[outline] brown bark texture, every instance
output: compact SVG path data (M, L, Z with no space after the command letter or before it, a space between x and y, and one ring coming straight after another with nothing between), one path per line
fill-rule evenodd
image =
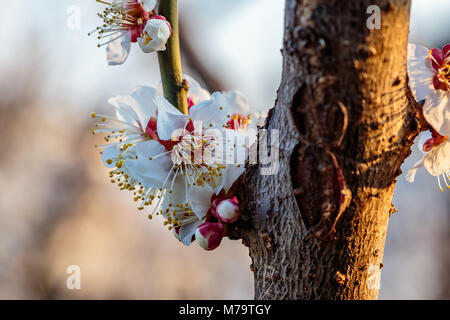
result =
M415 136L424 128L419 107L411 97L407 84L406 60L409 24L410 0L286 0L285 29L283 51L283 75L275 107L271 111L265 126L268 131L270 154L279 152L279 167L276 174L266 175L260 173L265 164L250 166L239 187L238 196L244 207L242 221L228 230L230 238L241 238L249 250L254 274L256 299L376 299L378 295L377 278L382 267L383 252L389 217L395 211L392 202L396 179L401 173L400 166L408 155ZM366 27L367 7L377 4L381 10L381 29L370 30ZM274 128L279 131L279 145L271 145L271 132Z

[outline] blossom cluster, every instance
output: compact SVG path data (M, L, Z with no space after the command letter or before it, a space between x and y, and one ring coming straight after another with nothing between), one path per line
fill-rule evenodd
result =
M442 49L437 48L429 49L425 47L412 44L409 44L408 51L408 65L409 86L414 96L417 101L423 102L423 114L425 119L430 125L430 130L422 134L419 140L419 147L423 154L422 159L409 170L406 177L409 182L413 182L418 168L423 167L432 175L437 177L439 187L442 192L444 188L450 189L450 141L447 139L450 134L450 44L445 45Z
M157 15L154 11L158 0L112 0L109 2L101 0L96 1L107 6L98 16L102 19L102 25L93 30L89 35L96 35L99 41L98 48L106 45L107 57L107 61L109 65L118 65L123 64L128 57L131 47L131 43L137 43L143 52L148 53L166 50L166 44L172 33L170 22L162 15Z
M161 87L138 86L127 95L112 98L108 101L116 113L112 116L92 113L92 117L100 120L91 133L105 133L102 155L103 162L110 170L111 182L116 183L121 190L128 190L132 192L139 210L150 209L149 218L160 215L164 218L164 223L184 245L188 245L195 239L202 248L209 250L216 248L226 234L226 225L235 222L240 216L239 203L234 193L235 183L244 170L250 144L256 139L251 133L255 130L247 130L252 124L247 99L238 91L210 93L201 87L199 83L185 74L185 77L189 84L188 98L189 114L183 114L163 97Z

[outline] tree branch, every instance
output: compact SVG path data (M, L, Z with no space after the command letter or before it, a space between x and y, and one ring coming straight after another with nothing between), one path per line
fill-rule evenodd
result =
M396 179L401 173L400 166L410 153L414 138L426 127L420 114L420 108L411 96L407 85L406 58L410 5L410 0L286 0L283 75L275 108L269 115L266 128L279 130L280 146L279 172L275 175L261 176L261 164L248 168L238 191L239 199L243 206L243 220L254 222L248 226L242 222L232 228L231 237L240 237L249 248L255 279L255 298L260 299L375 299L378 295L377 279L381 273L384 245L391 208ZM374 4L380 6L382 17L381 29L370 30L366 28L367 8Z
M158 51L158 57L161 76L165 98L183 113L188 114L187 96L188 84L183 78L179 39L178 10L178 4L177 0L160 0L159 9L159 14L163 15L170 22L172 29L172 34L166 45L166 51Z

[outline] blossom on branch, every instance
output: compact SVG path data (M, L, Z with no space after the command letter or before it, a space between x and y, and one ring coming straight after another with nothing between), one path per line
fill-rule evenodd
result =
M408 67L409 85L414 96L417 101L425 100L423 107L423 113L426 120L437 132L444 136L450 135L450 44L445 45L442 50L437 48L432 49L428 49L422 46L409 44L408 51Z
M174 234L183 244L188 245L193 241L196 229L205 222L214 222L231 223L239 218L240 212L236 201L232 203L235 208L224 202L220 209L211 212L212 201L220 194L222 201L233 196L227 194L244 171L249 147L242 127L230 128L229 123L231 118L230 109L235 101L234 95L228 96L217 91L211 95L193 81L187 96L194 103L189 109L189 114L183 114L162 97L158 89L144 86L140 86L131 91L129 95L115 97L109 100L115 111L115 116L108 116L94 113L90 116L100 119L92 133L106 133L102 155L104 165L111 169L110 174L111 182L117 183L121 190L129 190L133 192L135 201L140 204L138 209L142 210L147 206L151 206L150 219L155 215L164 216L164 224L170 229L175 229Z
M154 11L157 1L155 0L114 0L110 2L99 0L96 1L107 6L102 13L97 14L102 20L102 25L98 27L87 35L97 34L97 38L100 42L98 48L106 45L107 59L108 65L119 65L124 63L128 57L131 47L131 43L138 42L143 51L147 53L156 51L165 50L165 45L171 34L171 30L170 23L162 16L157 16Z
M137 40L139 45L143 52L147 53L151 53L159 51L166 51L166 44L171 35L172 32L170 23L162 16L156 16L150 18L147 22L143 31L140 36Z
M443 190L443 186L441 182L441 177L447 189L450 188L449 184L450 180L450 142L447 136L442 136L434 130L430 132L426 132L422 134L419 140L419 148L424 154L421 160L418 162L407 172L406 179L410 182L414 181L417 169L423 167L432 175L437 177L439 187L441 192Z

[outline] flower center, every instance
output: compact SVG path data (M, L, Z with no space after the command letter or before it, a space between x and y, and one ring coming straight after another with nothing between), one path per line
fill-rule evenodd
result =
M450 87L450 64L444 64L439 70L437 75L440 81L445 85L447 89Z
M147 21L152 13L145 11L139 2L135 0L128 0L114 1L110 3L100 0L96 1L107 5L107 6L102 13L98 13L98 16L103 20L103 24L87 35L98 33L97 39L100 41L106 38L110 38L106 42L100 43L99 42L98 47L103 46L115 40L124 36L127 32L131 32L131 42L135 42L145 27Z
M450 50L447 44L442 50L437 48L431 49L427 58L427 63L435 72L433 79L433 85L436 90L440 90L447 91L450 89Z
M437 147L448 139L448 137L446 136L442 136L433 129L431 129L432 137L425 141L425 142L422 148L424 152L428 152L432 150L433 148Z
M145 130L145 133L141 134L144 136L152 140L157 140L159 139L157 133L157 120L155 117L151 117L149 121Z
M171 158L174 165L174 170L186 176L188 182L188 186L193 185L203 186L205 184L214 184L215 179L219 179L222 175L222 171L226 168L225 164L225 158L223 150L225 145L223 139L219 136L217 136L215 130L194 130L192 131L185 131L186 134L178 138L174 138L171 147Z
M247 117L241 114L235 113L230 118L227 123L227 128L238 131L245 132L247 129L250 123L250 115Z

